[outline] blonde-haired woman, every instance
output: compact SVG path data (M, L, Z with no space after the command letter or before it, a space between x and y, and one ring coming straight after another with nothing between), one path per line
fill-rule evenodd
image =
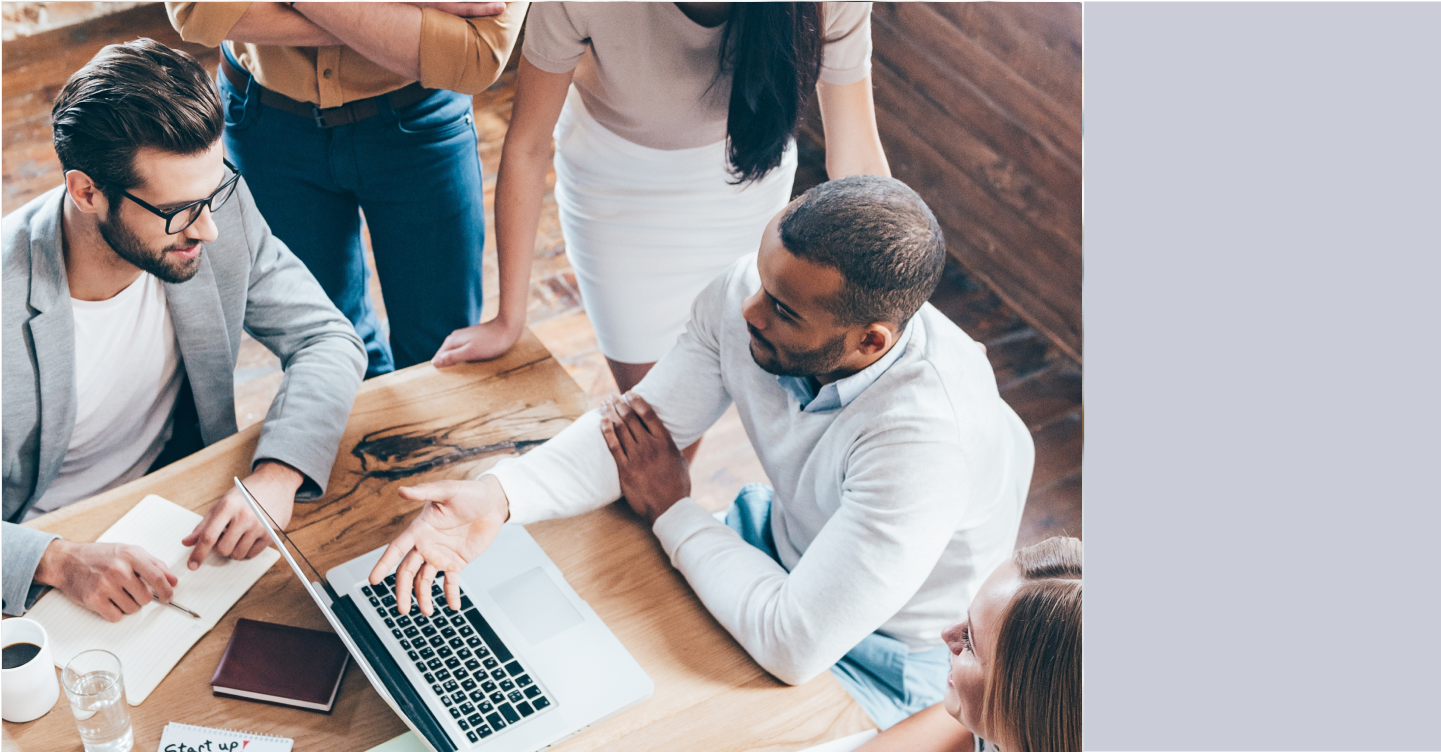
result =
M993 752L1081 752L1081 668L1082 546L1079 539L1054 537L1022 549L991 574L973 600L966 619L946 629L942 635L952 654L946 699L883 732L856 752Z

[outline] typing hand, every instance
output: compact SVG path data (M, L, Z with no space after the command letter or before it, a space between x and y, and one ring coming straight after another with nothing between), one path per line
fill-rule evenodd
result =
M54 539L46 549L34 576L35 582L57 587L70 598L111 622L119 622L123 616L137 612L156 597L163 603L170 602L177 579L162 562L139 546L114 543L80 543Z
M234 559L249 559L261 553L271 542L262 523L256 518L238 489L233 487L212 504L206 515L193 531L181 541L182 545L194 547L188 560L189 569L194 570L201 566L212 549L221 556ZM243 481L247 489L272 517L279 528L284 529L291 517L295 494L303 481L303 475L286 464L264 459L257 466L254 472Z
M464 18L487 17L498 15L504 11L506 6L504 2L412 2L411 5L418 7L429 7L453 15Z
M396 566L396 610L403 614L410 610L412 588L421 612L429 617L434 611L432 586L438 572L459 572L493 542L509 515L508 500L495 476L485 476L476 481L449 480L400 488L400 495L405 499L426 501L420 514L387 548L369 575L370 584L377 584ZM461 608L459 577L445 577L444 588L447 603L453 611Z
M508 325L499 316L487 322L453 331L444 341L431 361L433 366L440 368L464 362L491 360L504 354L518 341L522 327Z
M687 462L668 431L647 402L632 391L619 398L609 400L602 408L602 433L617 466L622 494L635 512L652 524L678 501L690 495L691 485Z

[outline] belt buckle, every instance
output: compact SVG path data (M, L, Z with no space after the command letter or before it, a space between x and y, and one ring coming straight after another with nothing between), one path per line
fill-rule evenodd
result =
M324 115L321 109L316 104L312 104L312 113L314 121L318 128L325 129L331 127L324 122Z

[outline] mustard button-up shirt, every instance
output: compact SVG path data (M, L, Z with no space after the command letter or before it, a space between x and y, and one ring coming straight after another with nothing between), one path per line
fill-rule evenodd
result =
M263 87L297 100L328 108L394 91L413 81L389 71L346 46L292 47L226 42L225 38L248 8L249 2L166 2L168 17L183 39L213 47L225 42L236 59ZM420 47L420 83L427 88L444 89L474 95L488 88L499 76L516 42L529 2L507 2L505 11L494 17L462 18L430 8L423 8Z

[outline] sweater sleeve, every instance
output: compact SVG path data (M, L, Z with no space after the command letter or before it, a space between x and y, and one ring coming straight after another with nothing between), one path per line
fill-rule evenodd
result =
M284 462L306 476L296 499L306 501L322 497L366 366L364 347L349 321L340 313L302 262L272 233L259 212L243 177L237 195L252 257L243 328L280 359L284 373L281 385L263 422L253 462L269 459Z
M971 477L957 442L920 442L880 436L865 441L852 452L838 508L789 574L765 553L747 543L693 501L683 500L657 519L654 530L668 556L712 614L764 669L788 684L801 684L820 674L897 613L923 585L941 557L967 505Z
M33 582L34 574L47 547L59 536L8 522L3 522L3 539L0 544L3 549L3 613L7 615L20 615L30 608L46 588Z
M586 413L552 439L522 457L503 460L485 473L498 479L510 504L510 521L519 524L576 515L613 502L620 497L619 474L601 433L598 409ZM679 447L689 446L714 424L731 403L721 376L716 328L726 316L740 317L733 288L746 267L745 259L715 281L696 299L686 332L634 390L650 403Z

